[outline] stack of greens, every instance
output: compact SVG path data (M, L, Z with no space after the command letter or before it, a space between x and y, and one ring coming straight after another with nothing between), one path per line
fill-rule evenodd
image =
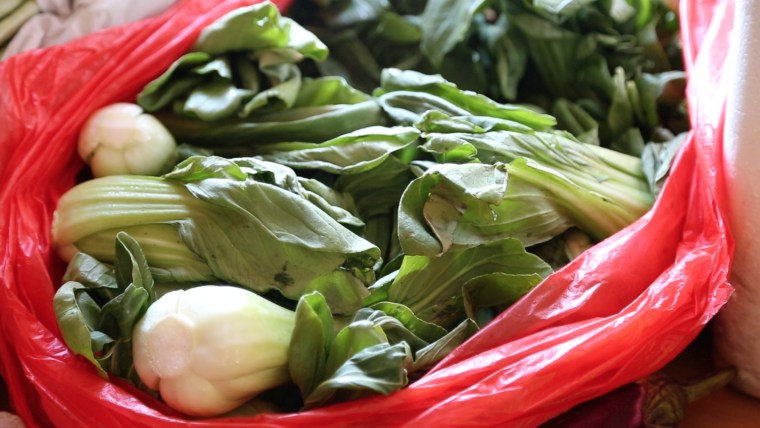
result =
M204 284L232 285L248 289L295 313L293 327L286 329L288 380L272 393L282 411L318 406L375 393L391 393L427 369L590 244L607 237L639 218L650 208L670 161L659 151L647 161L602 146L603 126L596 123L599 139L557 128L557 119L537 107L494 100L514 97L517 85L501 78L501 97L465 90L444 76L395 67L383 68L372 92L356 89L342 76L316 76L314 70L334 67L321 40L267 2L236 11L207 28L192 49L138 95L137 102L163 122L181 144L178 164L161 176L110 176L80 183L60 199L53 226L55 246L70 265L55 301L63 336L73 351L90 359L99 369L154 389L159 382L136 371L130 356L144 355L143 339L133 341L133 332L153 323L152 304L164 294ZM430 1L420 17L392 14L384 2L347 2L342 21L352 35L350 16L381 18L373 36L415 37L422 45L405 51L441 53L425 61L442 66L460 58L468 37L501 28L503 34L482 47L507 55L514 44L518 56L533 52L522 43L555 46L546 39L521 33L503 21L515 13L532 13L533 20L575 22L581 19L565 10L555 16L518 2L470 6L466 28L448 29L435 19L444 3ZM625 71L610 73L610 83L624 78L626 108L608 98L565 101L572 111L585 105L652 114L656 98L631 97L654 89L646 73L627 76ZM191 408L162 386L160 396L186 413L207 416L214 411ZM424 30L457 37L441 41L443 48L432 48ZM587 59L596 58L597 72L609 66L593 46L586 46ZM481 71L506 73L509 69L477 64ZM171 340L166 345L166 353L184 348ZM278 326L258 325L246 328L277 330ZM358 14L360 5L379 14ZM402 26L393 32L382 30L395 23ZM176 377L177 364L166 370Z
M678 17L671 2L664 0L575 0L563 1L541 0L304 0L296 1L288 13L315 33L331 49L330 59L317 65L320 73L344 76L353 86L368 91L378 86L384 68L412 69L430 74L438 74L462 88L484 94L498 101L526 103L538 106L556 117L560 129L568 130L584 142L601 145L636 156L658 154L663 147L647 144L668 142L688 128L684 96L685 74L682 70Z

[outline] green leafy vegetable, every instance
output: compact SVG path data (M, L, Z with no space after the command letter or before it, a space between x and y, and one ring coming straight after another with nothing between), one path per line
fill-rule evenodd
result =
M429 30L422 33L420 48L434 66L440 67L443 61L443 57L459 43L464 40L474 15L487 4L486 0L467 1L455 0L432 0L427 2L422 18L421 27Z
M320 383L306 399L307 406L311 407L323 404L338 390L354 390L358 392L353 398L357 398L368 390L387 395L407 385L408 380L404 366L411 358L411 354L407 344L403 342L393 345L381 342L376 344L367 346L352 354L337 367L330 377ZM367 330L361 330L361 332L346 336L338 335L341 344L354 344L361 340L359 336ZM352 332L355 330L343 330Z
M137 103L147 111L154 113L179 141L213 149L222 146L219 155L233 147L239 148L251 142L307 141L311 142L331 138L363 126L383 124L384 120L375 102L368 96L346 85L342 79L333 77L304 79L300 64L307 61L324 61L329 50L317 37L290 18L281 16L277 6L268 1L233 11L205 29L189 52L181 57L163 74L147 85L137 97Z
M116 235L115 246L116 259L113 269L83 253L79 253L72 259L64 276L64 283L56 292L54 299L55 313L65 342L74 353L83 356L96 366L101 376L106 377L108 372L139 384L132 361L132 330L149 306L157 298L153 289L153 280L145 258L138 243L125 232Z
M518 238L527 246L547 241L572 226L577 226L598 238L608 236L636 219L643 211L636 214L608 199L595 191L574 183L564 175L527 158L518 158L508 164L445 164L434 166L408 186L402 198L399 213L399 235L404 253L430 256L444 253L451 248L472 247L510 237ZM640 205L645 211L650 204ZM630 197L627 193L618 198Z
M477 325L468 318L440 339L417 351L415 355L415 360L412 369L415 372L423 372L431 368L438 362L460 345L477 331Z
M161 177L119 176L80 183L60 199L53 226L54 246L71 264L54 303L59 322L69 348L95 364L102 376L111 373L167 395L167 404L190 415L207 416L233 408L260 391L281 385L286 393L297 390L294 407L311 408L374 394L389 394L421 375L491 320L588 247L635 221L652 206L686 129L684 72L674 70L678 54L667 9L658 2L595 1L301 0L291 8L293 18L281 16L275 5L267 2L236 10L208 27L190 50L138 94L138 103L157 117L180 143L174 155L182 161ZM238 338L272 340L264 347L277 355L273 373L260 377L261 366L247 364L256 378L232 371L208 380L209 396L162 381L190 365L172 363L193 337L179 295L200 294L199 313L217 319L228 304L245 323L214 324L207 355L239 346ZM284 317L277 327L262 329L240 306L219 297L228 291ZM241 395L222 386L241 377L254 389ZM139 331L137 353L132 356L134 328ZM180 374L197 380L195 369Z
M409 235L408 244L426 246L433 252L435 247L425 230L433 230L443 251L454 242L466 243L473 236L516 232L526 245L533 245L552 238L570 226L577 226L598 240L608 236L636 219L649 209L654 199L651 189L638 158L593 145L581 143L567 133L502 130L487 131L468 117L451 118L439 112L430 112L416 125L424 130L439 131L425 133L422 149L433 154L439 162L467 164L461 166L443 165L430 168L426 175L411 183L402 201L402 236ZM459 222L457 228L452 227L452 220ZM481 167L470 162L482 162Z
M333 335L333 320L331 312L324 297L317 292L312 292L301 297L296 308L296 323L289 350L289 367L291 378L298 387L303 397L308 396L316 387L324 373L327 357L332 347Z
M257 152L263 159L289 166L295 169L318 169L337 174L354 174L364 172L374 168L380 164L396 151L404 150L413 146L416 142L420 133L417 129L410 127L369 127L345 134L322 143L282 143L264 146L257 149Z
M487 306L511 303L503 297L498 301L489 301L486 290L502 296L520 297L543 278L552 272L551 267L535 255L526 252L520 241L510 238L457 251L448 251L438 256L408 255L404 257L398 274L387 289L387 300L405 305L418 317L423 320L447 327L460 322L465 311L463 289L469 289L468 294L469 306L474 307L481 305ZM533 277L529 287L524 282L514 275L528 275ZM484 297L481 301L477 293Z
M226 15L205 28L191 49L193 51L207 52L213 55L229 52L242 51L263 51L273 49L290 50L304 56L322 60L327 56L327 49L322 42L296 22L289 18L280 16L278 8L269 1L240 8Z
M59 203L54 228L54 240L64 258L77 246L102 250L119 229L131 232L133 227L144 233L148 263L157 268L156 275L167 274L161 281L200 282L215 279L245 286L261 292L275 289L288 298L296 299L310 289L323 287L328 279L335 289L330 295L340 295L345 299L333 303L333 310L349 313L357 308L366 293L366 285L374 280L373 268L379 257L379 249L353 233L331 216L340 213L339 218L352 218L347 212L336 207L326 212L312 202L292 170L284 166L250 158L231 160L214 157L189 159L162 178L134 176L107 177L82 183L70 191ZM94 254L100 260L113 261L113 253ZM185 262L207 268L187 269Z
M650 96L664 87L662 83L683 70L678 34L677 13L669 9L670 2L651 0L641 2L576 0L564 1L429 0L414 2L373 2L370 6L356 0L323 2L304 0L294 3L288 13L316 34L330 48L331 56L317 69L323 74L340 74L356 87L367 92L384 85L381 70L392 68L439 75L461 88L477 92L497 101L533 105L558 117L560 128L570 131L582 140L639 155L644 144L655 140L659 128L669 128L675 135L689 129L682 103L686 100L683 91L674 90L668 100ZM398 93L383 100L389 105L412 102ZM407 37L392 37L404 33ZM451 115L461 114L446 110Z
M289 353L291 375L301 392L306 407L313 407L327 403L338 391L345 393L352 391L360 395L368 390L380 393L387 394L406 385L407 381L406 367L410 364L412 356L408 345L404 340L391 345L379 322L355 318L333 336L333 322L331 312L322 296L318 292L301 297L296 310L296 325Z
M312 142L321 142L357 129L386 123L381 109L376 100L369 100L353 104L304 106L262 115L255 120L248 120L231 118L209 123L181 117L165 112L156 113L156 117L176 136L177 140L191 143L197 146L212 149L214 154L235 156L248 155L253 151L249 148L253 142L261 144L293 141Z
M397 213L400 199L404 191L414 176L406 159L402 159L391 156L375 168L358 174L338 176L333 184L336 189L351 195L358 214L365 222L364 236L379 247L387 266L402 253L397 234Z
M461 89L451 82L438 75L428 75L410 70L387 69L382 72L381 85L374 93L384 106L395 105L396 108L404 108L412 113L417 113L411 123L416 122L421 115L433 108L425 104L439 104L444 113L455 115L460 112L465 115L486 116L494 118L515 121L534 129L547 129L555 125L556 121L553 117L519 106L498 103L483 95ZM389 112L398 122L403 123L408 120ZM400 95L404 95L407 99L393 100ZM396 105L401 102L401 106Z

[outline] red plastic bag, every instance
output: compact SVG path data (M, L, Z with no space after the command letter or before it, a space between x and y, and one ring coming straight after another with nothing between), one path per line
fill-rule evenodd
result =
M230 10L256 0L186 0L160 17L97 33L64 45L15 56L0 64L0 363L14 409L29 426L94 427L250 426L253 422L275 426L437 425L535 426L578 404L659 369L686 347L729 297L732 289L727 280L734 246L725 222L724 192L721 177L721 137L726 90L722 74L733 21L733 0L682 1L682 33L689 76L688 94L693 128L658 202L644 218L600 244L551 277L412 385L387 397L375 397L295 414L191 421L115 378L110 382L99 377L88 361L72 355L61 340L51 302L64 266L50 249L50 223L57 199L72 186L82 165L75 153L77 133L87 116L102 105L130 99L186 50L203 27Z

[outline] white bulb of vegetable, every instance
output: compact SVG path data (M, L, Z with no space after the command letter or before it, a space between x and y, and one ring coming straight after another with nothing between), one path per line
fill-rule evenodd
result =
M91 168L95 177L130 174L135 175L159 175L174 155L176 143L170 132L153 116L145 112L139 105L128 103L115 103L97 110L87 121L81 131L78 144L78 153Z
M170 292L160 298L150 306L133 331L133 356L135 369L142 382L149 388L159 391L162 399L171 407L188 415L206 417L218 415L234 409L260 393L289 381L287 353L295 322L295 313L271 302L248 290L229 286L201 286L194 288Z

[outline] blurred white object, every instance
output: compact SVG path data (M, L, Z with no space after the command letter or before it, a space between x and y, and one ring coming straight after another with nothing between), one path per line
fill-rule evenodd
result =
M731 276L731 282L737 290L716 318L714 335L716 358L720 364L735 366L739 372L734 386L760 399L760 72L760 3L756 0L736 0L731 50L728 61L728 74L731 78L727 100L724 135L724 157L728 197L730 227L736 244Z
M11 41L3 54L3 59L25 51L64 43L75 38L106 28L140 20L161 13L175 2L174 0L36 0L42 12L28 20Z

